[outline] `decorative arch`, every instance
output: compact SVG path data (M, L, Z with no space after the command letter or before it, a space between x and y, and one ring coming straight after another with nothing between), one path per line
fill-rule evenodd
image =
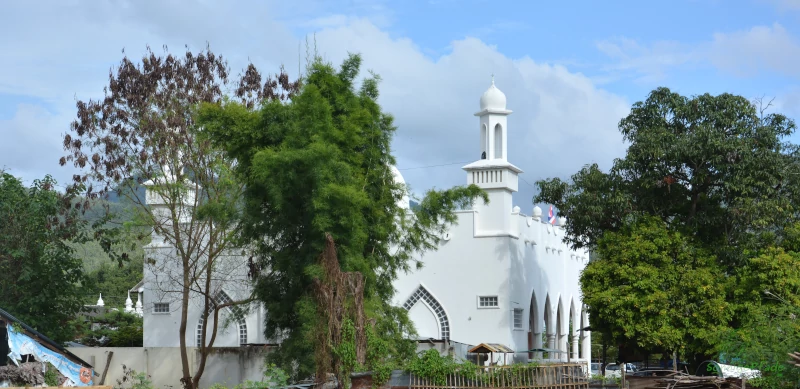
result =
M449 319L443 307L435 297L421 284L412 294L403 305L403 309L409 310L418 302L421 300L431 308L438 319L440 330L440 335L442 340L449 340L450 336L450 330Z
M535 293L535 289L531 293L531 301L529 307L528 350L542 348L542 344L541 333L542 333L541 324L542 319ZM534 353L528 352L528 359L539 358L542 354L538 352Z
M488 148L489 142L487 125L485 123L481 125L481 152L487 154L488 154Z
M567 340L565 332L567 332L565 328L567 323L564 316L564 306L563 301L561 296L559 296L557 304L556 323L556 349L562 352L567 352L566 348ZM556 356L559 358L564 354Z
M544 316L544 323L545 327L542 332L543 340L545 344L543 348L551 349L555 349L555 325L553 315L553 311L549 293L548 294L545 299ZM547 358L551 360L554 356L550 353L548 353Z
M239 344L243 345L247 344L247 327L244 313L240 306L229 306L224 309L234 318L237 323L239 339ZM233 301L228 294L221 290L211 299L212 303L208 310L209 315L213 313L215 305L220 304L232 303ZM205 323L203 316L201 314L196 330L196 343L197 347L201 347L204 342L202 331Z
M577 316L578 314L575 307L574 298L571 298L570 301L567 342L568 342L568 351L572 359L576 359L579 358L579 339L576 333L579 329L578 325Z
M590 332L583 329L589 326L588 317L588 309L585 304L581 304L581 312L579 313L580 327L581 331L580 332L581 344L579 357L585 359L590 359L591 347Z
M503 134L502 127L499 123L494 126L494 158L496 159L503 158Z

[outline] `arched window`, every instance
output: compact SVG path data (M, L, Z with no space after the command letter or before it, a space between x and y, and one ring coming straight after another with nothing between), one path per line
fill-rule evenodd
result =
M488 151L488 133L486 124L482 124L481 129L481 140L480 138L481 146L481 152L483 153L487 153Z
M240 307L236 306L229 306L225 308L227 311L237 323L239 339L239 344L243 345L247 344L247 327L244 313ZM215 304L222 304L231 303L232 299L223 291L219 291L214 298L213 298L208 311L209 316L213 315ZM196 333L197 347L201 347L204 343L203 334L204 320L202 314L198 323Z
M433 310L439 322L441 338L444 340L449 340L450 330L448 317L441 304L421 285L420 285L416 291L412 294L403 306L405 310L410 310L418 301L422 300Z
M503 145L502 138L503 140L502 128L500 124L497 124L494 129L494 158L498 159L503 158Z

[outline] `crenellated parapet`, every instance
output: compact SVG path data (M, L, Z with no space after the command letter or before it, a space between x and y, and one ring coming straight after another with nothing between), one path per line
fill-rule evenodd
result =
M542 208L535 206L531 216L526 215L519 212L519 206L511 211L513 228L519 239L523 241L527 247L538 252L548 258L556 257L572 262L577 266L582 268L588 263L589 257L588 253L584 250L574 250L570 248L568 244L563 241L567 218L562 216L555 219L555 223L549 223L542 216Z

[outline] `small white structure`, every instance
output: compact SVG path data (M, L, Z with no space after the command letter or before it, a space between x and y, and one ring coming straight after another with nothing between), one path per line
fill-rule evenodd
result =
M588 317L583 305L578 276L588 262L588 252L574 251L562 242L566 218L560 218L557 227L541 221L542 209L534 207L532 216L523 215L512 203L512 193L518 190L518 177L523 171L508 161L508 117L512 112L506 108L506 97L493 83L480 99L478 142L481 159L462 167L466 172L467 183L477 185L487 192L490 200L488 205L479 200L471 209L459 212L457 225L452 226L443 238L437 251L428 252L422 257L423 269L400 275L396 283L395 305L406 307L421 337L453 340L472 345L487 343L506 345L515 351L515 359L541 358L542 353L525 351L533 349L557 349L562 353L549 353L549 358L589 361L590 357L590 333L581 329L588 326Z
M579 274L588 262L586 251L572 251L562 242L566 218L560 218L557 226L542 221L542 210L536 206L530 217L512 204L512 193L518 190L518 177L523 171L508 161L508 116L513 112L506 108L506 96L493 83L480 99L476 152L482 158L465 166L467 183L478 185L488 193L490 204L479 201L470 209L458 212L458 222L443 235L438 250L426 253L422 258L424 269L400 275L395 284L394 304L407 308L421 338L450 340L473 346L484 343L504 345L514 351L516 361L542 357L541 353L527 351L533 349L558 349L563 353L549 353L550 358L588 361L590 357L590 333L580 330L589 324L579 287ZM144 313L144 347L179 347L180 301L158 291L169 290L170 269L146 266L144 282L130 290L137 295L135 312ZM247 312L227 308L224 314L233 324L220 331L215 342L215 348L277 342L264 338L264 308L259 306ZM249 295L247 257L237 253L229 255L225 273L219 275L215 293L219 302L239 299ZM204 325L201 319L202 301L195 295L188 313L187 345L196 346L203 340L198 336ZM154 236L146 251L148 257L161 261L174 255L174 249L158 236ZM158 182L148 182L147 201L158 212L166 205L150 188ZM391 167L395 183L405 183L398 169ZM410 201L406 195L398 204L408 210Z

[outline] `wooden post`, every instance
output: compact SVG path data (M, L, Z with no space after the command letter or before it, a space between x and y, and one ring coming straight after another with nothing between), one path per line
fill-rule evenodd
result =
M105 384L106 375L110 365L110 362L113 356L113 351L109 351L108 353L108 357L99 383L101 386Z

